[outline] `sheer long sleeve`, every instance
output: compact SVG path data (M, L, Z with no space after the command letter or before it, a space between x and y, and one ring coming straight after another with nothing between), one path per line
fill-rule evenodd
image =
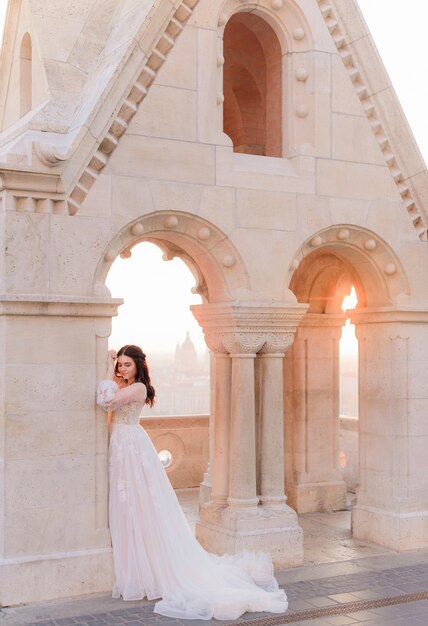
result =
M127 387L121 388L113 380L104 380L100 382L97 391L97 404L101 406L105 411L113 411L124 405L135 401L143 403L146 398L146 386L142 383L135 383Z

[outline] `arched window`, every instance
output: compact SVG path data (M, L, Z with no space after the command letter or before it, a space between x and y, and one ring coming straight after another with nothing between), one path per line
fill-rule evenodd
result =
M279 40L270 25L263 19L252 13L243 12L233 15L227 24L224 33L224 131L232 139L235 152L282 157L282 54Z
M22 39L20 51L20 65L19 69L20 73L20 116L22 117L32 109L32 46L30 34L26 33L25 34Z

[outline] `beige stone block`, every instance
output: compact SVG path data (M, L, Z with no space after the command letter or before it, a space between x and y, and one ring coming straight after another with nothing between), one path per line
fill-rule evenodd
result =
M45 601L58 598L64 598L94 593L106 593L111 591L113 580L113 563L111 547L97 550L84 550L76 554L72 553L59 553L56 558L42 557L36 559L24 561L10 559L0 563L0 605L5 606L16 605L20 603Z
M317 190L319 194L350 199L379 199L393 201L397 200L398 190L387 167L339 161L318 159L317 164Z
M234 153L230 147L216 146L216 182L221 186L234 186L246 188L294 193L298 192L305 193L315 193L315 183L314 176L310 173L299 175L289 159Z
M79 217L88 216L108 218L112 212L112 199L111 195L112 179L111 177L103 173L97 179L93 185L88 195L85 199L79 211Z
M357 95L353 84L339 55L336 54L331 56L332 68L332 92L331 101L332 111L342 113L361 116L365 115L362 105Z
M345 28L347 34L350 41L363 37L367 34L367 28L364 19L358 6L354 2L350 2L347 0L336 0L335 7Z
M48 289L49 281L49 216L30 213L15 213L9 212L5 220L6 229L5 238L6 251L4 263L5 275L6 292L29 293L43 293Z
M237 226L244 228L283 230L292 231L296 229L297 218L296 211L296 195L277 192L266 192L242 189L237 189Z
M311 194L297 194L297 216L299 232L303 239L313 236L314 233L330 225L331 221L329 210L329 199Z
M353 224L365 227L367 226L368 213L371 205L370 200L350 200L347 198L329 198L328 202L329 204L330 218L332 224Z
M426 165L422 157L411 129L404 115L399 101L396 94L392 88L387 88L374 94L371 98L376 108L379 112L380 118L384 123L387 138L391 145L393 153L398 156L399 164L405 174L404 178L415 176L421 181L427 178L426 169ZM427 186L425 183L425 191Z
M216 224L225 234L229 234L236 227L236 190L230 187L210 186L204 186L199 206L199 216Z
M173 48L168 55L168 62L163 65L160 69L156 80L156 84L193 90L197 90L197 29L187 25L184 30L176 40Z
M390 201L377 199L371 203L367 218L366 227L383 238L390 242L396 242L400 237L402 232L407 230L407 227L411 222L401 201Z
M33 411L19 414L8 414L6 422L6 457L7 461L23 459L32 459L36 457L57 456L85 454L91 455L95 448L95 410L79 411L60 411L44 410L40 407Z
M9 519L18 515L20 510L35 510L41 507L47 507L57 511L57 516L63 515L65 508L82 505L90 506L94 497L94 460L93 455L84 455L80 454L15 460L7 462L5 483L7 496L6 505L6 514Z
M408 387L409 397L416 399L426 399L428 396L428 360L417 361L417 366L412 367L411 375L409 378Z
M331 94L321 94L316 96L314 114L314 136L315 152L316 156L329 158L331 157L332 147L332 126L331 103Z
M24 367L19 366L7 373L7 379L6 412L12 414L26 414L33 410L59 411L64 410L76 410L87 411L88 407L95 406L95 374L92 368L84 368L81 364L57 366L52 364L36 365L29 364Z
M211 146L171 140L151 138L142 139L138 136L126 135L122 138L120 147L112 156L106 169L111 174L140 177L143 172L145 177L161 180L169 180L179 182L189 182L207 184L213 184L215 175L215 148Z
M112 212L115 218L124 218L129 221L137 217L146 215L154 210L154 205L148 181L140 177L117 176L112 176Z
M408 550L425 549L428 545L428 517L426 512L421 511L416 514L400 514L379 508L357 505L353 507L352 518L353 533L355 538L385 546L399 551Z
M92 217L78 215L71 220L68 216L50 216L50 253L52 261L50 265L50 288L54 293L71 294L91 293L94 273L95 269L103 255L107 244L112 237L111 224L107 221Z
M379 165L385 165L384 157L373 134L367 118L363 117L340 114L333 114L332 135L332 157L334 159Z
M219 70L217 66L217 57L218 39L216 31L202 29L198 29L198 119L198 139L202 142L214 142L216 135L223 129L222 108L217 103L217 94L223 91L218 82Z
M210 3L205 6L201 3L197 3L193 10L193 12L188 22L189 25L194 26L200 29L209 29L217 32L218 26L218 21L222 6L222 0L210 0Z
M62 20L84 22L90 14L93 7L93 3L92 0L81 0L77 3L71 4L61 1L53 3L46 3L45 0L31 0L31 11L32 15L47 18L51 18L55 17Z
M74 503L56 505L55 499L45 502L45 506L33 507L20 506L19 510L7 507L7 513L9 522L6 526L7 542L7 557L24 557L28 555L46 554L93 547L95 525L94 520L94 508L92 504ZM80 488L85 489L86 485L82 484Z
M159 85L153 85L141 106L132 120L127 131L127 135L143 135L190 141L196 141L197 113L197 96L195 92L189 90Z
M271 267L286 267L291 239L287 232L263 230L259 229L257 233L257 244L254 240L254 229L238 228L233 233L233 240L243 258L244 263L251 278L251 286L255 300L260 299L283 301L284 281L284 275L280 272L272 272ZM270 280L265 280L268 275Z
M369 94L377 93L391 87L391 83L378 52L370 35L352 41L349 46L350 50L355 56L357 64L362 68L363 74L363 80Z
M64 62L67 60L75 45L77 39L82 30L84 22L84 19L68 20L56 16L54 17L43 15L34 15L33 18L34 27L36 31L44 33L44 36L38 39L38 44L40 48L42 56Z
M188 184L184 183L150 181L150 189L153 201L153 208L157 211L182 211L188 213L197 213L197 209L199 205L203 189L201 185Z

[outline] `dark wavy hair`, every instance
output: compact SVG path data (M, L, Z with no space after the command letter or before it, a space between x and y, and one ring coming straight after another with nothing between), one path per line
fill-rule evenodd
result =
M130 344L122 347L120 349L117 353L117 357L124 355L132 358L135 363L137 372L136 371L135 382L141 382L146 386L147 392L145 403L152 407L155 402L155 390L151 383L150 375L146 357L141 348L135 345ZM120 376L118 369L118 361L116 361L115 370L116 376Z

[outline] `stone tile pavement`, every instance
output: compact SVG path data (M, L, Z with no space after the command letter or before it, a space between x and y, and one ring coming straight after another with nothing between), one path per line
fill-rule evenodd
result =
M352 624L366 626L428 626L428 551L419 551L411 553L379 555L342 562L316 565L277 572L278 581L285 589L289 599L289 610L283 615L261 614L246 614L235 622L241 626L246 622L253 626L279 626L290 623L296 626L346 626ZM0 626L106 626L110 625L137 626L207 626L223 622L188 621L166 618L153 613L154 603L145 601L126 603L106 595L98 595L59 602L0 609ZM411 600L419 592L420 598Z

